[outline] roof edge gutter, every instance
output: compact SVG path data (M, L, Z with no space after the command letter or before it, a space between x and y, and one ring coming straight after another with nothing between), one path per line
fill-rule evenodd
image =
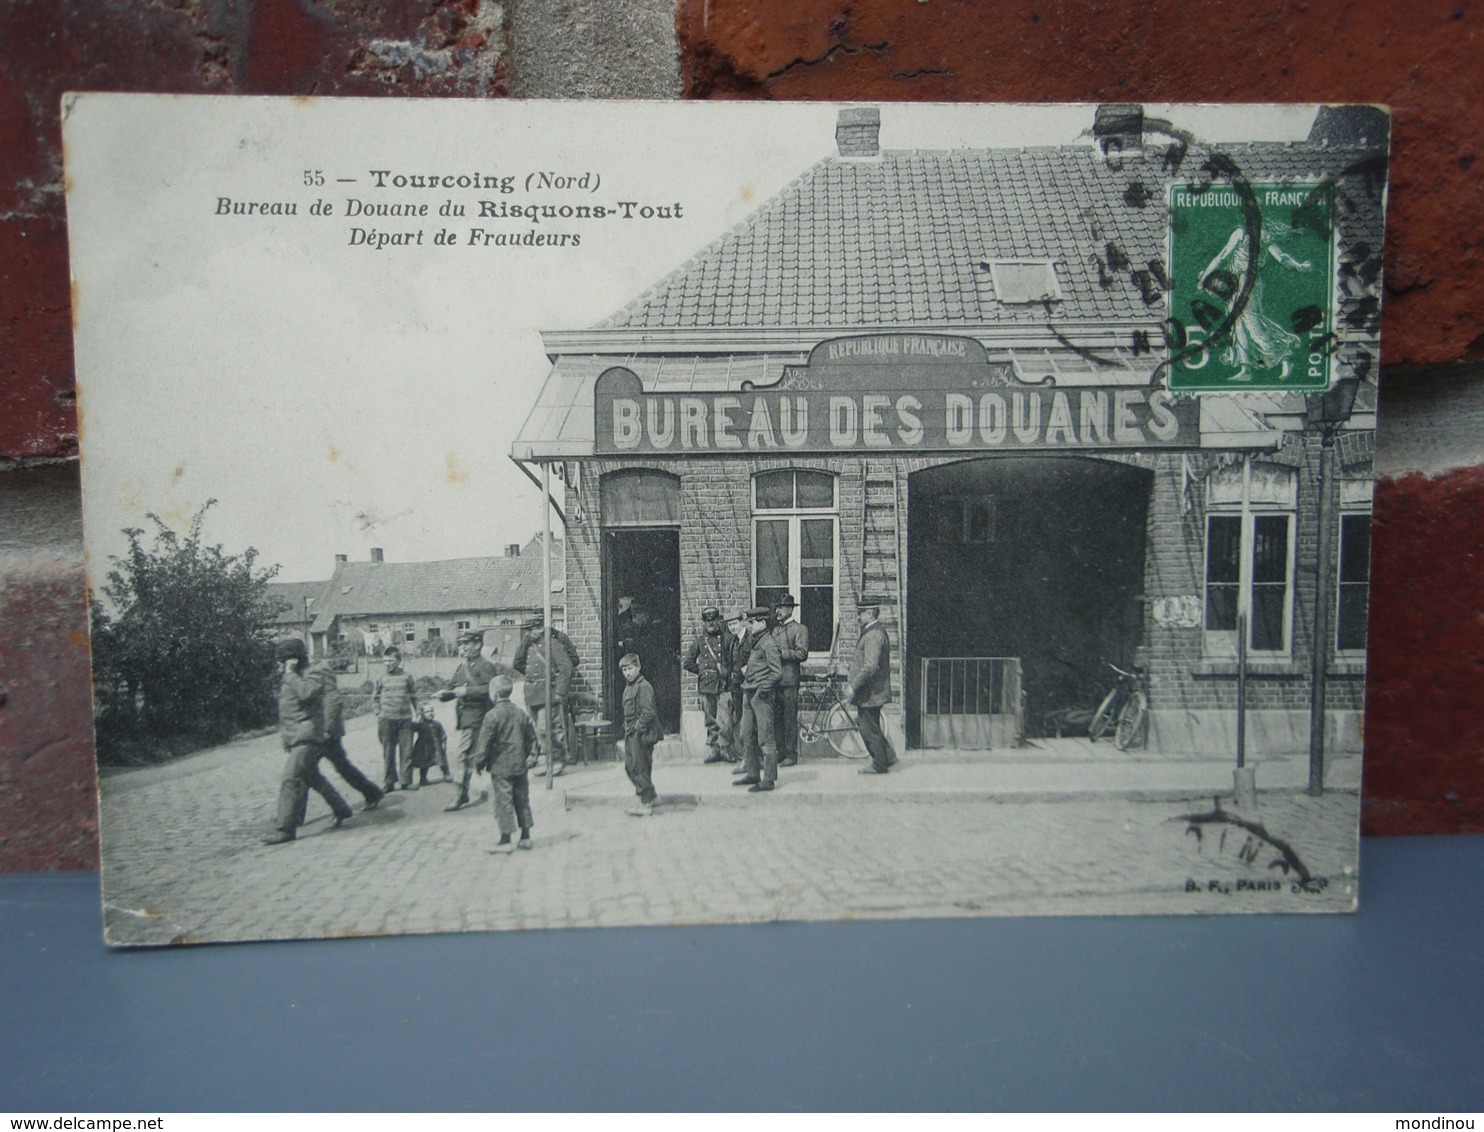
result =
M1088 350L1132 345L1136 334L1146 335L1155 345L1162 342L1162 322L1156 319L1112 323L1092 320L1075 322L1051 319L1042 325L981 324L956 326L929 323L892 325L753 328L633 328L542 331L542 340L549 358L555 361L559 356L580 354L613 355L684 353L794 353L804 356L822 341L834 338L915 334L974 338L990 347L1035 348L1064 346L1069 341Z

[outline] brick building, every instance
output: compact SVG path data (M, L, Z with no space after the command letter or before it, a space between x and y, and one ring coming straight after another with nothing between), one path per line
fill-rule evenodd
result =
M600 326L543 335L554 366L511 454L519 461L555 464L565 485L567 628L585 655L613 656L619 597L630 596L654 619L646 662L670 728L696 734L699 706L677 663L705 605L734 606L795 594L819 670L848 659L857 635L853 604L862 593L881 598L893 646L893 702L887 720L907 746L987 749L1046 734L1048 716L1094 707L1113 681L1109 664L1146 669L1151 707L1148 748L1171 755L1232 753L1241 712L1249 754L1303 752L1319 718L1330 750L1358 749L1362 702L1379 267L1382 196L1365 171L1385 145L1385 116L1365 108L1320 109L1307 141L1207 147L1130 107L1090 108L1086 143L1037 148L882 151L877 109L842 110L834 153ZM1333 311L1316 313L1314 392L1241 392L1242 367L1227 388L1192 396L1170 392L1177 362L1194 376L1222 350L1176 320L1170 237L1176 192L1200 204L1282 194L1297 184L1336 202L1327 236ZM598 689L613 704L615 674L607 664ZM1247 243L1264 256L1269 240L1248 226ZM1306 203L1288 209L1297 233Z

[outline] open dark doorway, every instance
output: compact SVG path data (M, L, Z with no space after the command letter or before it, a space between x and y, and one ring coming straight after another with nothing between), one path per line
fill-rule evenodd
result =
M996 727L997 742L982 741L991 730L971 718L990 698L1004 696L996 711L1020 710L1016 725L1025 737L1042 736L1048 712L1093 707L1112 682L1106 661L1128 668L1142 639L1147 516L1153 477L1146 469L1110 461L1062 457L990 457L927 469L912 475L909 486L908 663L906 667L908 736L913 745L998 746L1005 728ZM997 665L960 663L960 658L1000 658ZM930 701L943 701L945 680L950 708L935 708Z
M680 728L681 700L679 530L624 528L604 531L604 636L608 649L604 670L605 704L615 722L621 717L623 681L617 665L625 642L640 656L643 672L654 686L661 723L666 733L678 733Z

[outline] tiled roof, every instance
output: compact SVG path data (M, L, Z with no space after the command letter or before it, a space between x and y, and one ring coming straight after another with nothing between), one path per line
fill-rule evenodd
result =
M322 596L330 583L325 580L310 582L270 582L267 586L269 595L280 599L287 604L277 617L275 624L285 626L304 625L304 600L307 596L311 601L310 610L312 615L317 609Z
M327 631L337 617L348 616L431 614L540 608L542 604L542 561L538 543L534 543L519 557L492 556L427 562L348 562L340 564L315 609L314 632ZM554 542L555 562L560 563L561 544ZM559 564L553 574L560 577Z
M1002 303L995 292L988 261L999 259L1052 260L1063 297L1053 305L1056 321L1158 321L1164 303L1148 304L1132 273L1165 256L1164 190L1170 180L1197 181L1206 155L1192 147L1172 179L1154 151L1117 173L1102 161L1090 144L1042 148L936 151L887 151L877 160L825 159L598 328L859 327L1045 324L1048 314L1040 304ZM1295 142L1222 147L1249 181L1306 181L1344 170L1365 156L1359 150ZM1112 241L1129 263L1121 269L1110 262L1106 246ZM1134 182L1143 182L1151 196L1129 191Z

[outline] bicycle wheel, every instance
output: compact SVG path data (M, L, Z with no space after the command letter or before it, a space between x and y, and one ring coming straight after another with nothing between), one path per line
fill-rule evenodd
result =
M1145 738L1145 729L1147 724L1148 702L1146 693L1141 689L1135 691L1125 704L1119 715L1114 741L1117 750L1125 750L1137 740L1139 745L1143 745Z
M842 705L837 704L830 709L826 723L825 733L832 748L842 757L854 759L865 759L869 754L854 719Z
M1114 726L1114 708L1117 692L1116 688L1109 691L1101 703L1089 725L1088 734L1090 741L1096 742Z

